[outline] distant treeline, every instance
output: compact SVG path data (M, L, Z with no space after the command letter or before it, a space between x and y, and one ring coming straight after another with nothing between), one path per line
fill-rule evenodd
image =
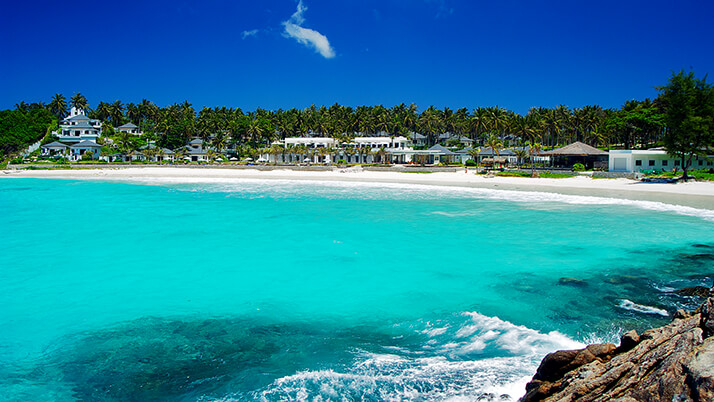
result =
M555 108L532 108L525 116L500 107L480 107L473 110L429 107L421 112L416 105L399 104L390 108L381 105L353 107L338 105L272 111L261 109L245 112L239 108L216 107L212 108L204 107L197 113L189 102L178 103L162 108L145 99L141 103L101 102L92 110L82 94L75 94L68 103L63 95L57 94L47 106L41 103L29 104L22 102L16 106L17 110L27 110L40 105L60 118L66 115L70 106L81 107L89 111L90 117L104 121L107 132L129 121L138 125L144 133L155 137L161 146L172 148L183 145L192 137L197 136L205 139L219 133L237 143L257 146L290 136L304 136L308 134L347 139L358 133L365 135L385 132L395 136L418 133L426 136L427 146L438 142L439 135L446 132L466 136L479 142L492 134L503 137L509 135L520 138L524 141L538 141L549 147L578 140L602 147L617 143L627 148L638 146L645 147L661 141L664 127L662 106L656 100L628 101L619 109L605 109L599 106L588 106L572 109L562 105Z
M667 114L674 109L668 87L687 94L687 105L694 103L707 106L693 111L691 104L682 114L705 116L704 123L712 119L709 115L711 87L708 83L682 71L673 75L668 86L659 88L661 92L656 100L628 101L618 109L605 108L595 105L572 109L563 105L553 108L533 107L525 116L500 107L479 107L472 110L429 107L421 111L415 104L386 107L381 105L353 107L338 105L271 111L260 108L246 112L238 108L217 107L213 108L204 107L198 113L188 101L160 107L145 99L139 103L99 102L95 108L91 108L85 97L78 92L68 100L62 94L56 94L48 104L19 102L14 112L6 111L7 116L33 116L38 118L30 128L23 129L20 134L10 134L4 126L2 148L11 149L22 141L29 142L41 134L40 126L48 124L46 110L61 120L67 113L70 106L87 110L90 117L103 121L104 135L111 135L114 128L128 122L136 124L145 134L145 139L153 139L162 147L173 149L185 145L192 137L211 138L256 148L269 145L274 140L294 136L318 135L347 140L357 135L368 135L385 132L392 136L409 136L413 133L424 134L427 147L440 141L440 134L447 133L466 136L481 144L491 137L515 139L525 142L542 144L546 148L579 141L600 147L645 148L663 144L667 133L672 131L674 121ZM4 139L8 135L19 137L8 143ZM683 88L674 88L678 80L686 84ZM705 136L704 144L711 145L710 136ZM700 140L687 142L701 144Z

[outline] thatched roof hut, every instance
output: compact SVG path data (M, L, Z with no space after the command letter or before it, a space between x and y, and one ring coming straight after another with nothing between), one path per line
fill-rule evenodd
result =
M596 148L581 142L576 142L563 147L541 153L542 156L550 156L555 166L570 167L577 163L582 163L587 169L607 169L608 161L608 152Z
M586 144L578 141L563 147L559 148L549 151L541 153L541 155L560 156L578 156L582 157L591 156L607 156L608 152L601 150Z

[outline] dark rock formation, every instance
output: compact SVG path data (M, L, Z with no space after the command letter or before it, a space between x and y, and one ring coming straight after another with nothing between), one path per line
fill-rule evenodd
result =
M581 279L568 277L563 277L559 279L559 284L562 285L567 285L580 287L588 285L587 284L587 283Z
M709 299L694 313L680 312L672 323L663 327L648 330L639 336L634 330L623 334L619 347L609 344L592 345L580 350L560 351L549 354L543 360L531 382L526 387L527 394L521 400L525 402L538 401L618 401L622 402L639 401L714 401L714 329L714 294L709 293Z
M693 296L705 298L709 296L709 289L705 287L701 286L696 286L692 287L689 287L676 290L673 292L682 296Z

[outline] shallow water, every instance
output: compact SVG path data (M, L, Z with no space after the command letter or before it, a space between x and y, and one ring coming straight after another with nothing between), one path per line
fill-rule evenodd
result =
M244 180L210 180L187 182L148 179L134 183L35 179L0 180L0 308L0 394L12 399L98 400L273 400L296 399L438 400L459 397L476 399L484 394L519 396L544 353L600 340L614 341L624 329L642 329L669 321L676 308L694 308L700 299L675 295L672 290L688 286L710 286L714 273L714 211L661 203L545 193L380 184Z

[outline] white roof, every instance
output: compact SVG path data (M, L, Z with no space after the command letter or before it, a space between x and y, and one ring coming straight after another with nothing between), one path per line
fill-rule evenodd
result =
M359 143L368 143L372 142L387 143L391 143L392 139L389 137L355 137L352 142ZM394 138L393 142L406 142L410 141L405 137L399 136Z
M333 138L325 137L291 137L285 139L285 143L304 144L318 143L333 144L337 142L337 140Z

